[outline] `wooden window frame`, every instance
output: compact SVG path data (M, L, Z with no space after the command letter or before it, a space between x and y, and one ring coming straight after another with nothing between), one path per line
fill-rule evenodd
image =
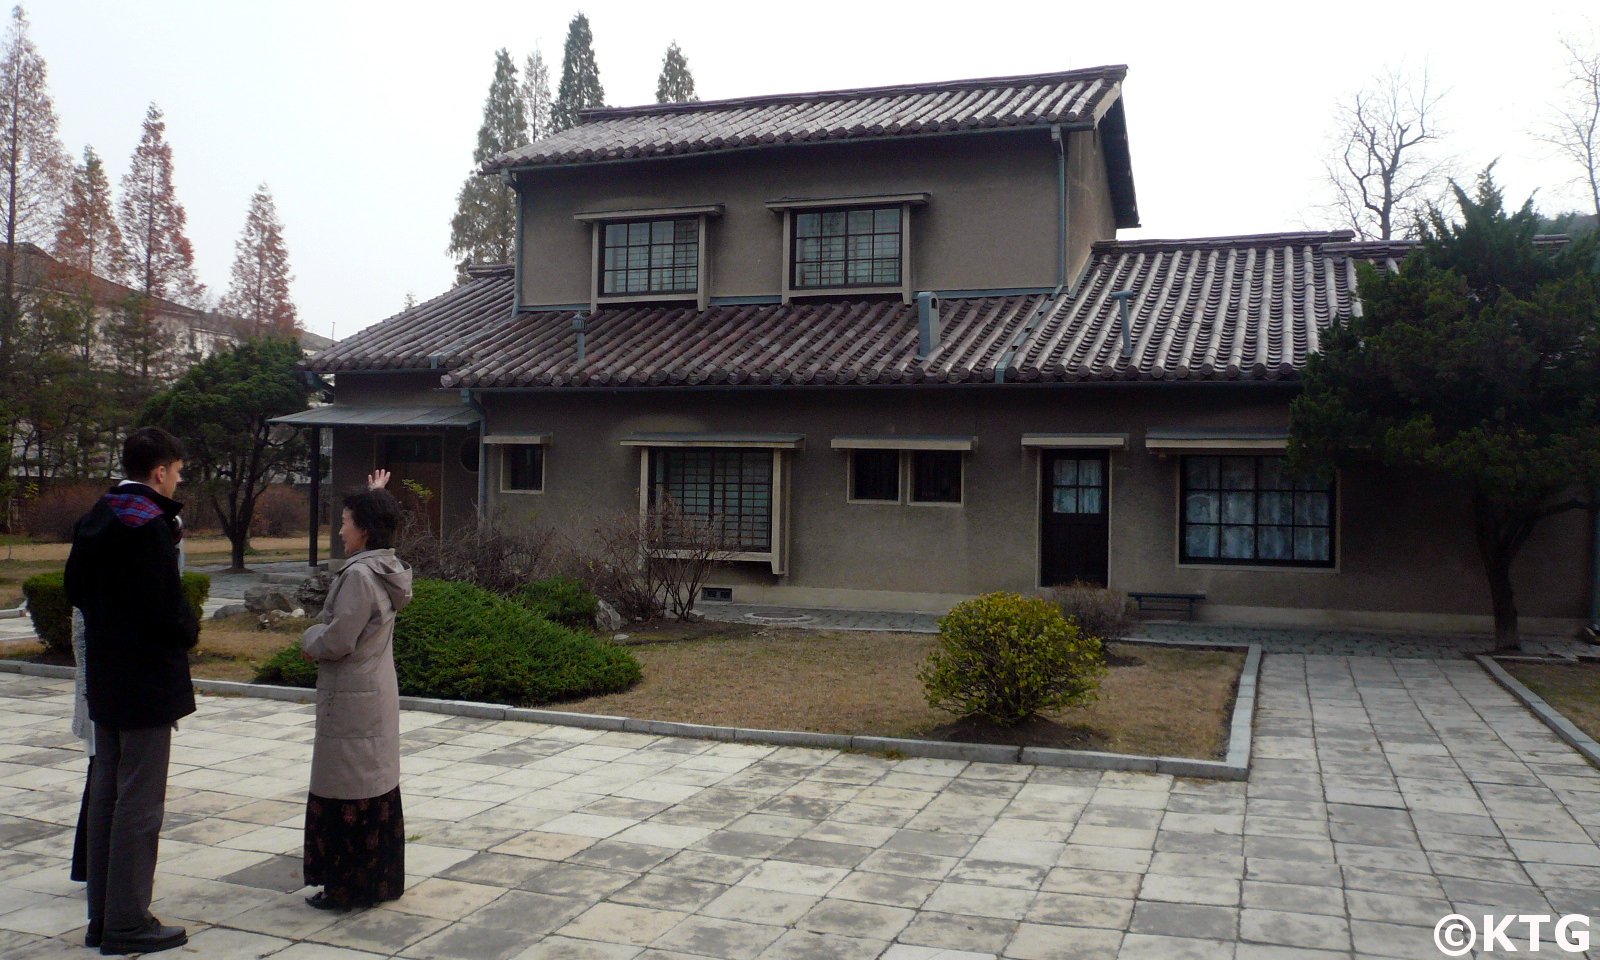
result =
M1187 468L1190 458L1216 458L1220 461L1225 458L1248 458L1254 462L1254 481L1248 491L1257 498L1251 527L1287 526L1283 524L1261 524L1260 519L1259 498L1263 492L1260 481L1262 460L1283 458L1282 454L1234 450L1211 452L1194 451L1178 456L1176 552L1179 566L1246 568L1269 570L1332 570L1337 568L1339 557L1340 499L1338 477L1331 480L1324 494L1328 500L1328 521L1326 525L1293 523L1293 501L1288 527L1292 530L1300 528L1327 529L1328 553L1326 560L1273 559L1259 557L1259 532L1256 537L1256 555L1249 558L1235 558L1195 556L1188 553L1186 529L1190 524L1188 516L1190 487ZM1294 495L1307 491L1289 490L1268 490L1264 492L1288 492ZM1222 527L1219 501L1217 526ZM1217 488L1219 494L1229 492L1223 488ZM1231 492L1248 492L1241 488ZM1207 492L1211 488L1198 488Z
M546 488L547 458L547 447L541 443L497 443L492 446L497 451L499 467L499 493L510 495L536 495L543 494ZM510 450L531 449L538 451L538 486L534 488L510 487L508 474L510 463Z
M870 499L857 497L855 484L856 468L856 458L859 454L885 452L885 448L865 447L856 447L845 450L848 456L847 475L846 502L852 504L877 505L900 505L905 502L906 488L906 451L898 449L888 450L895 454L895 467L896 487L894 499Z
M906 474L905 493L907 505L921 507L960 508L964 506L967 487L965 476L968 457L963 451L919 449L904 450L904 470ZM958 498L953 501L920 500L916 498L916 457L931 454L954 455L957 459L957 472Z

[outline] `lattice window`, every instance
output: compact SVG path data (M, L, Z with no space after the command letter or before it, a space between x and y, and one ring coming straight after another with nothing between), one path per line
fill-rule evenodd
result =
M1336 491L1332 483L1296 479L1287 474L1285 458L1269 456L1205 456L1184 456L1182 463L1182 541L1180 555L1183 562L1299 566L1333 566Z
M796 289L899 286L901 282L902 258L901 207L891 206L798 212L793 214L793 262L792 286Z
M661 294L690 294L698 292L699 252L699 218L684 218L605 223L602 228L601 275L600 296L614 296Z

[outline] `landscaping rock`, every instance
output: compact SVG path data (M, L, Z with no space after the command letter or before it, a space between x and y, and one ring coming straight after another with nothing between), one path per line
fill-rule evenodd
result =
M247 606L242 603L224 605L217 609L212 616L213 619L222 619L244 613L250 612Z
M305 616L314 618L319 616L326 601L326 597L332 581L332 574L323 571L306 578L297 585L294 592L295 606L302 608Z
M300 605L296 600L291 589L280 586L269 585L249 588L245 592L244 600L247 611L261 613L276 610L287 613Z
M597 599L597 608L594 619L596 630L605 633L614 633L622 629L625 625L625 620L613 606L603 599Z

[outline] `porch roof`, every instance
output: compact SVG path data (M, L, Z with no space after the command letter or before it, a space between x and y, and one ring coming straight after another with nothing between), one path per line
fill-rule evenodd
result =
M380 406L332 404L273 419L269 422L300 427L328 427L443 428L455 427L466 428L476 426L481 418L477 412L465 406Z

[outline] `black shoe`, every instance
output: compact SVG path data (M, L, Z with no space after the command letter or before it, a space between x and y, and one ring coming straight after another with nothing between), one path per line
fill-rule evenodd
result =
M323 910L344 912L350 910L350 906L338 903L323 890L313 895L305 898L306 903L316 909Z
M171 949L188 943L185 928L164 925L152 917L144 927L132 931L106 932L99 945L100 953L104 955L147 954Z
M90 921L86 929L85 938L85 946L91 948L97 948L102 944L102 921Z

